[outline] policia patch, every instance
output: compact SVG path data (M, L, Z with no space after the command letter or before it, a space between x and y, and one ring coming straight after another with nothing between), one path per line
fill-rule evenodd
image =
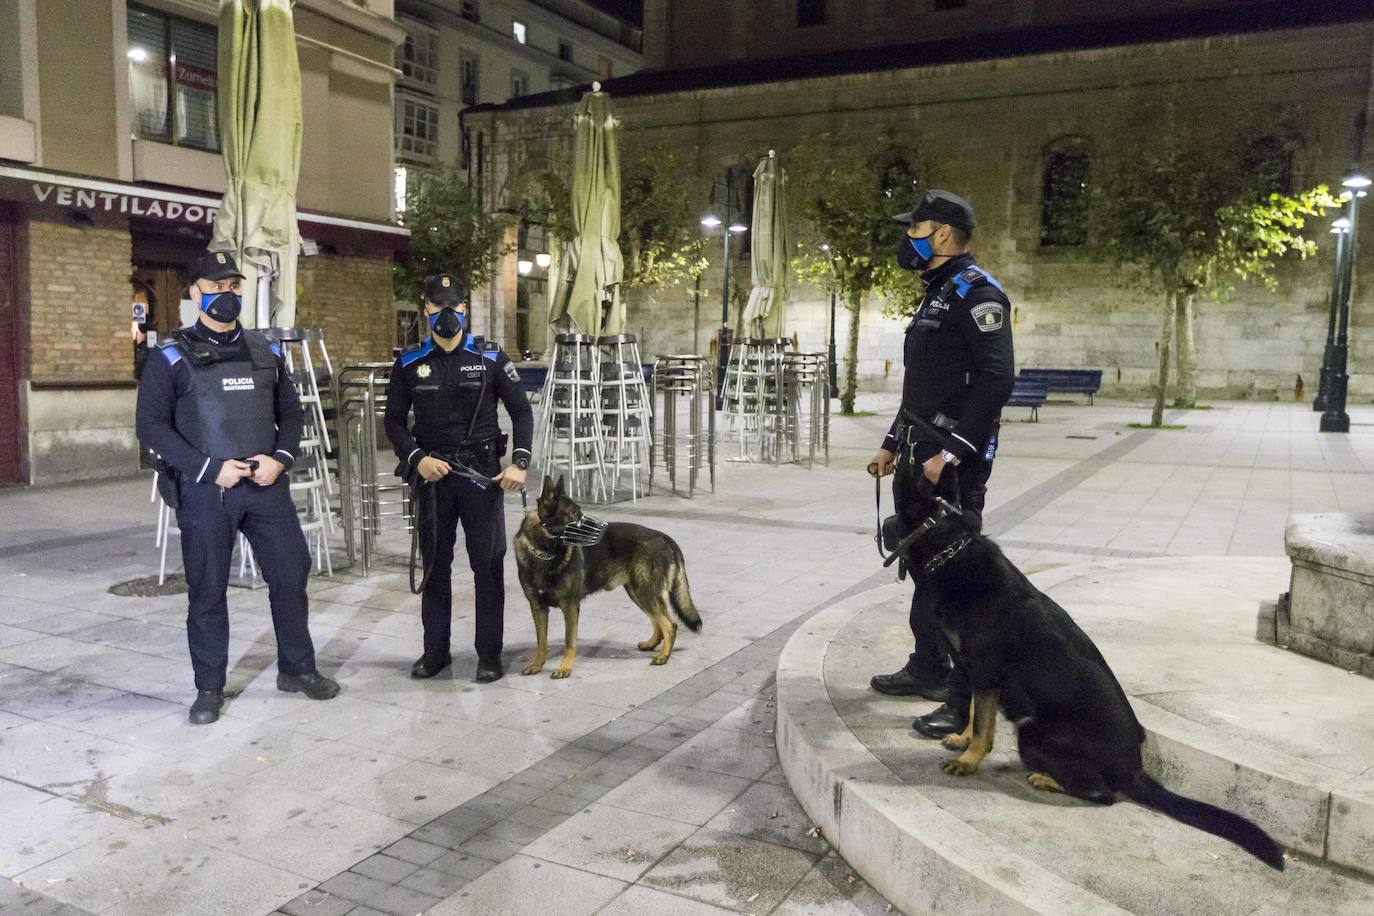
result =
M1001 303L995 302L986 302L975 306L971 310L971 314L978 329L982 332L993 332L1001 329L1003 325L1003 307Z

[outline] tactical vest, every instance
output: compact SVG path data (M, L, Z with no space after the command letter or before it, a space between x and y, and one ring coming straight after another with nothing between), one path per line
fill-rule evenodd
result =
M212 458L241 459L257 454L272 454L276 440L276 386L278 379L278 366L273 346L264 335L244 328L241 341L243 345L219 346L184 332L176 332L160 347L171 365L185 360L191 379L191 387L176 399L173 423L177 431L201 452Z

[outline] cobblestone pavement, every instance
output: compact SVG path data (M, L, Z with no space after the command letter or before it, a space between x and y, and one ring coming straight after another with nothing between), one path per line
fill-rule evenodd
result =
M645 616L621 593L594 596L583 608L578 664L569 680L519 676L534 635L508 554L507 678L491 686L472 684L471 585L460 560L455 579L455 663L452 676L416 683L406 673L419 648L418 604L394 562L364 579L346 572L312 582L312 627L321 667L345 685L339 699L317 704L275 691L273 638L264 590L231 589L231 697L219 724L192 729L184 716L193 693L184 637L184 597L128 598L108 594L110 584L156 571L148 480L0 492L0 811L0 912L127 914L247 913L340 914L666 913L871 914L887 907L818 837L786 787L773 746L772 674L780 647L809 613L890 581L872 549L873 486L862 471L892 414L894 398L875 396L860 401L875 417L836 418L830 468L721 463L716 494L655 497L596 510L599 515L661 527L681 543L705 629L682 634L668 666L651 668L633 644L649 634ZM1181 431L1139 431L1125 425L1146 416L1139 405L1050 403L1032 425L1011 409L990 490L988 529L1024 569L1105 557L1281 554L1284 519L1293 511L1359 511L1374 508L1374 409L1358 408L1347 436L1318 435L1315 414L1299 405L1235 403L1171 416ZM901 658L874 658L874 671L896 669ZM556 621L549 638L556 653L563 633Z

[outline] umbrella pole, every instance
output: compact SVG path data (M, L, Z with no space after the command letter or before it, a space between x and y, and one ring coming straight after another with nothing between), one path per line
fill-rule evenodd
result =
M256 327L260 330L271 327L271 275L265 272L258 275L257 282L256 309Z

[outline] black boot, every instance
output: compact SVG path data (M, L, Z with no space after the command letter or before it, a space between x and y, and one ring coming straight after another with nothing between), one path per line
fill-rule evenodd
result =
M189 717L190 723L194 725L212 724L219 718L223 700L223 690L199 690L196 699L190 708Z
M479 660L475 678L478 683L490 683L503 678L504 670L499 657L493 660Z
M947 703L941 705L931 713L915 718L911 727L926 738L938 739L948 734L962 732L968 725L968 710L966 704L960 704L961 709L956 709Z
M327 700L337 696L340 690L339 684L334 680L316 672L297 675L291 675L279 672L277 678L277 689L287 692L301 692L311 699L318 700Z
M870 680L870 685L875 691L892 696L918 696L937 702L943 702L948 698L944 683L944 677L934 680L918 679L905 668L891 674L876 675Z
M410 674L413 679L427 679L435 676L450 666L452 662L451 656L440 660L431 660L422 655L412 666Z

